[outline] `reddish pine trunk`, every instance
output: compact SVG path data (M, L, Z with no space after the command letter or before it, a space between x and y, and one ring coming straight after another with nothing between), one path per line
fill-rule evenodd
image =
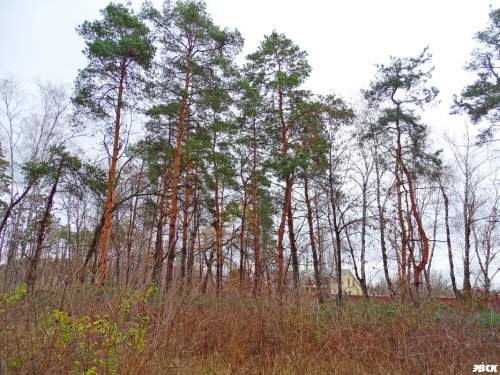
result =
M288 231L290 244L291 260L292 265L293 285L294 288L297 289L299 285L299 273L298 254L295 237L293 214L291 200L290 196L290 201L288 205L288 213L287 217L288 223Z
M402 298L405 300L408 289L407 262L407 257L408 237L403 213L402 198L402 193L401 189L403 183L401 179L402 154L401 137L401 133L399 123L397 123L397 143L396 154L395 169L396 185L397 205L398 217L401 233L402 240L401 241L401 290Z
M113 148L110 167L108 176L107 191L105 210L105 218L102 238L101 249L99 257L98 270L98 279L101 283L106 279L106 267L109 238L111 230L113 205L113 197L119 149L119 142L121 119L121 111L124 87L124 82L126 75L126 59L123 59L121 66L121 72L118 91L117 105L115 111L115 123L113 144Z
M187 66L185 74L185 80L184 93L181 102L179 114L178 131L176 141L176 149L172 173L172 192L171 209L169 227L168 247L167 268L167 287L172 283L175 255L175 246L177 222L178 210L178 195L181 157L185 116L188 106L188 94L190 86L191 70L191 51L188 51L187 60Z
M284 250L283 245L285 226L290 204L291 204L292 184L291 178L287 176L286 179L285 193L281 218L278 234L277 253L278 251L278 294L281 296L284 292ZM284 103L283 92L279 90L278 95L278 109L281 126L281 156L283 160L288 157L288 144L287 133L288 127L285 120L283 107Z

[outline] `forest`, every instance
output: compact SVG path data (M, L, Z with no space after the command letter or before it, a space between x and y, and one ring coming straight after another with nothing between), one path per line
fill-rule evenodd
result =
M476 363L494 365L500 351L499 328L500 246L497 129L500 117L500 9L491 8L488 24L474 36L477 45L465 67L476 79L454 96L450 116L462 117L461 139L446 137L444 149L433 141L431 127L422 121L422 114L439 100L439 88L432 85L433 62L429 47L412 57L388 56L354 104L334 94L320 95L303 87L312 70L306 51L278 31L267 33L256 50L242 58L243 36L238 32L215 24L203 0L165 1L159 9L146 1L136 13L127 5L109 3L97 20L83 21L76 31L85 42L86 63L70 89L48 82L37 82L37 92L25 95L14 77L0 75L0 374L135 374L334 373L343 374L470 373ZM349 269L361 289L362 301L353 303L341 277ZM380 295L388 298L386 304L374 301Z

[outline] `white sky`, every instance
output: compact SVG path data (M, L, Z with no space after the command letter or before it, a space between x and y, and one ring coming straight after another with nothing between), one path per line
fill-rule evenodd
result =
M475 32L484 28L488 21L489 5L495 6L494 0L311 0L307 1L289 0L207 0L208 9L217 25L238 28L246 40L244 55L254 51L264 35L274 30L284 33L308 53L313 72L307 86L317 92L322 93L334 92L348 99L357 98L360 88L366 88L375 71L374 64L386 62L390 56L415 56L428 44L434 57L435 70L434 83L441 91L440 99L445 105L441 110L447 115L452 94L460 92L461 88L472 79L462 70L474 45L472 38ZM85 65L82 39L75 33L75 27L84 21L100 18L99 10L109 2L102 0L0 0L0 75L11 73L22 82L27 83L36 78L67 83L73 82L78 69ZM133 3L138 10L141 1L134 0Z

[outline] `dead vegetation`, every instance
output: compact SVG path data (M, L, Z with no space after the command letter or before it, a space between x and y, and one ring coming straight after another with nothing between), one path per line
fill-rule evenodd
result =
M257 299L228 292L220 296L158 291L155 287L137 290L95 287L28 294L22 287L2 295L0 310L0 353L9 374L285 374L469 374L476 363L495 363L500 352L499 332L500 314L471 305L452 306L438 303L423 304L419 308L409 304L369 304L361 303L340 307L331 302L320 305L308 296L291 296L282 300L269 296Z

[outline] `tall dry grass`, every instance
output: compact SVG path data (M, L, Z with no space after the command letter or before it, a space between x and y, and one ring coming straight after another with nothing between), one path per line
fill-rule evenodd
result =
M9 374L310 374L470 374L474 363L494 363L500 359L499 333L500 315L468 306L451 306L435 303L419 306L397 304L358 304L340 307L331 302L320 305L310 296L290 296L284 299L267 296L256 299L230 291L220 296L158 291L151 288L142 290L90 287L81 287L61 291L43 292L14 299L11 294L4 294L0 303L0 354Z

